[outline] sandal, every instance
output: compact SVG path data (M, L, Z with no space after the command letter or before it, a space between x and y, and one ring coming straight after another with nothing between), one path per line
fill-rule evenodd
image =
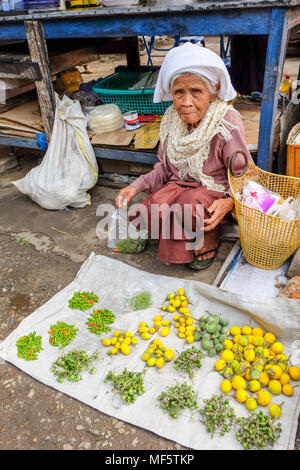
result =
M213 262L215 258L217 251L218 247L214 249L208 250L205 252L197 254L198 255L194 254L194 258L193 262L189 263L188 265L190 268L200 270L208 268ZM206 259L199 260L198 257L209 253L214 253L214 256L211 257Z

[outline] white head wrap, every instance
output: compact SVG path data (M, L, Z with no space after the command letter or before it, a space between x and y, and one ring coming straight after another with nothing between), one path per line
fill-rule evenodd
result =
M153 102L157 103L163 101L167 101L172 100L170 85L172 78L176 75L189 72L203 75L211 82L213 86L220 84L220 88L217 93L219 99L226 101L230 101L236 96L236 92L232 86L229 74L223 61L216 53L205 47L190 43L186 43L180 46L172 48L166 55L163 63L160 69L157 82L155 89Z

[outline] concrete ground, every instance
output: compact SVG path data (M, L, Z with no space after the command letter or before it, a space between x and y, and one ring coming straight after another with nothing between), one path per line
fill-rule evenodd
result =
M113 203L118 190L96 185L91 191L92 205L84 208L65 211L46 211L19 192L10 182L21 178L33 167L37 165L41 156L23 149L17 151L19 167L0 173L0 341L7 337L20 322L72 281L80 267L91 251L123 261L134 267L153 273L200 281L210 284L214 281L223 263L233 246L233 242L222 242L213 266L202 272L193 271L184 266L163 265L157 258L157 248L151 248L152 256L144 253L137 255L114 254L107 249L105 240L99 240L96 235L96 226L99 220L96 214L97 205L104 203ZM73 450L91 450L95 449L110 450L181 450L181 446L142 429L110 417L37 381L12 365L0 360L0 400L2 407L0 418L0 450L7 450ZM105 66L108 73L125 58L116 56L106 58L97 67ZM300 449L300 435L299 429L295 449ZM7 150L0 147L0 155ZM144 195L138 195L141 200Z

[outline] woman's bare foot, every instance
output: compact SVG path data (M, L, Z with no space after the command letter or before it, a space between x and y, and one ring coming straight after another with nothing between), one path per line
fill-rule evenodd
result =
M214 230L207 232L205 232L204 239L204 245L201 249L197 250L194 251L198 261L205 260L212 258L214 258L215 255L219 245L219 241L221 230L219 226L214 229Z

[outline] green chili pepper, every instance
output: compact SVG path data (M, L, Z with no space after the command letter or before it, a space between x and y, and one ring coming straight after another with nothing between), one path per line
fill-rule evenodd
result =
M34 330L33 332L19 338L16 343L17 349L18 351L17 356L24 359L28 361L37 359L37 355L42 349L43 351L42 344L42 336L36 336L36 332Z

